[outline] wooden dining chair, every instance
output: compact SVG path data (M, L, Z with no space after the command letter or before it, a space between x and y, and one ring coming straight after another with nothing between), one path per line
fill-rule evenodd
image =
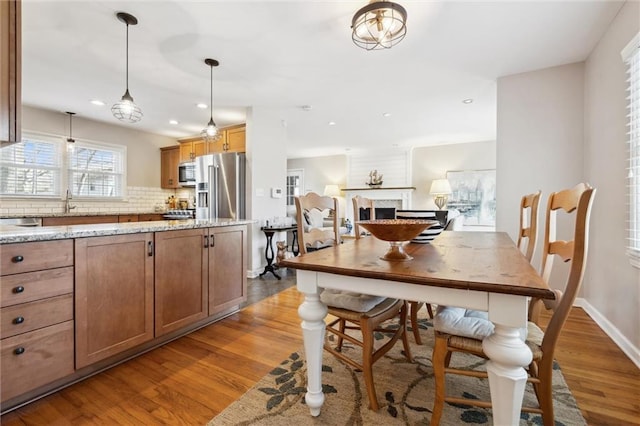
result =
M531 262L536 246L537 240L538 214L541 192L540 190L534 193L525 195L521 198L520 211L520 225L517 243L518 248L522 251L529 262Z
M373 200L363 197L357 195L352 198L355 228L355 238L357 239L361 238L362 234L357 223L361 216L361 209L370 208L370 220L375 220L375 212ZM423 302L408 301L409 305L409 315L415 341L419 345L423 345L419 331L418 318L417 316L419 311L425 303ZM426 306L430 319L433 318L433 309L430 303L426 303Z
M526 343L533 353L533 359L528 369L528 382L532 383L538 402L538 407L523 407L522 411L541 414L544 426L554 425L552 378L554 351L558 338L582 283L588 248L588 232L591 207L595 190L587 184L582 183L572 188L553 193L549 196L546 214L545 236L543 246L541 277L549 284L554 257L558 256L566 263L570 263L564 291L553 290L556 295L555 300L542 300L543 305L553 312L550 322L544 331L530 318L527 328ZM482 349L482 339L493 333L493 325L488 319L467 317L456 319L456 324L441 322L439 311L434 319L435 341L432 359L435 383L435 399L430 425L438 425L443 412L444 402L455 404L463 404L491 408L491 402L449 396L445 396L445 373L487 378L486 372L473 371L450 368L452 352L463 352L487 358ZM557 240L556 235L556 214L561 211L572 214L574 221L573 237L570 241ZM472 327L483 330L475 334ZM466 311L473 313L478 311Z
M402 338L406 359L413 361L406 333L407 304L404 300L326 289L321 292L321 300L328 306L328 313L337 318L329 321L325 328L327 332L337 337L335 348L330 344L329 339L325 340L324 349L355 369L363 372L370 408L376 412L379 408L373 377L373 364L392 348L398 340ZM304 212L316 209L333 209L334 219L338 217L338 199L311 193L295 198L297 213L299 243L301 256L318 248L330 249L326 242L333 241L332 245L339 244L339 229L336 219L331 229L318 232L312 229L305 230L304 222ZM358 362L342 353L344 340L362 348L362 361ZM380 347L375 348L375 332L390 335L390 339ZM398 317L397 328L379 327L383 322ZM346 330L361 330L362 339L360 340L346 333Z

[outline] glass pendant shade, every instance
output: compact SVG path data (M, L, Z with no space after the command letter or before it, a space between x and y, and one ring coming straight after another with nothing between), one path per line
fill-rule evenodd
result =
M207 58L204 62L210 67L211 71L210 85L211 89L210 94L210 119L208 123L206 128L201 131L201 136L205 142L215 142L221 139L222 134L217 127L213 118L213 67L217 67L219 64L218 60Z
M113 115L121 121L129 123L135 123L141 120L143 114L140 108L135 103L129 92L128 83L128 31L129 25L135 25L138 23L137 18L129 14L120 11L116 16L122 22L126 24L126 90L120 101L114 104L111 109Z
M352 20L352 39L356 45L367 50L377 50L390 48L402 41L406 34L406 26L407 14L405 9L401 5L391 2L374 0L356 12Z

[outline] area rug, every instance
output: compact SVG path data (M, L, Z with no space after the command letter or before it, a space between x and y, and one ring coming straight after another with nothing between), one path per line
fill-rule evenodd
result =
M414 358L414 363L409 363L403 354L401 342L374 364L374 377L380 408L377 413L368 409L368 401L362 373L346 365L325 351L323 357L323 373L322 377L325 400L320 416L312 418L304 401L304 395L306 391L306 366L302 348L292 354L238 400L209 422L207 426L237 425L429 425L434 394L434 383L431 359L433 340L432 324L429 320L420 319L420 329L423 345L417 346L410 332L410 340ZM557 364L553 374L554 405L556 425L582 425L586 424ZM446 403L440 425L493 425L491 410L469 406ZM447 393L456 396L490 400L488 382L482 379L447 374ZM481 370L485 368L485 361L471 355L454 353L451 362L452 366ZM538 414L521 413L520 425L542 425L542 420ZM531 385L527 385L524 401L524 405L537 405ZM356 358L360 348L345 345L343 351ZM385 338L381 332L376 338L382 343Z

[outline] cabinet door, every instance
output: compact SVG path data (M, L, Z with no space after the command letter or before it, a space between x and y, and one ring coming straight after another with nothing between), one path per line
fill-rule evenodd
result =
M186 162L193 161L194 157L193 152L192 142L182 142L181 141L179 151L180 149L180 162Z
M167 189L175 189L179 187L178 176L178 167L180 160L180 146L171 147L161 148L161 187Z
M3 144L21 142L21 15L21 0L11 0L9 1L0 1L0 58L0 140Z
M206 150L207 147L205 142L202 140L198 141L194 141L192 146L193 150L193 154L194 158L200 156L201 156L207 153Z
M76 283L75 296L76 328L76 368L81 368L153 339L153 270L154 266L152 233L135 234L103 237L79 238L75 240L76 259L75 264Z
M229 152L246 152L245 144L246 146L246 129L243 125L243 127L233 128L226 130L227 135L226 135L228 147Z
M208 257L209 261L209 316L238 305L247 299L246 267L247 263L247 229L245 225L214 228L210 228L210 244Z
M155 333L156 337L191 324L208 316L207 256L208 250L208 238L207 229L191 229L187 230L159 232L155 234L156 247L155 276Z

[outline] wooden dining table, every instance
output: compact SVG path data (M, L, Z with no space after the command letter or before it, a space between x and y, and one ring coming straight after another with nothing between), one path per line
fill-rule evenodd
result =
M305 399L312 416L319 416L324 400L322 389L322 357L327 307L320 299L320 294L324 288L460 307L488 312L489 319L495 326L495 332L483 340L483 348L489 359L487 366L493 413L494 425L518 425L527 377L525 368L532 361L532 353L521 339L519 329L527 326L528 304L531 297L554 299L555 295L522 254L508 235L503 232L468 232L446 231L429 244L406 243L405 250L414 259L406 261L387 261L380 258L387 250L390 244L371 236L354 240L283 261L282 266L297 269L297 289L305 295L298 310L303 334L308 383Z

